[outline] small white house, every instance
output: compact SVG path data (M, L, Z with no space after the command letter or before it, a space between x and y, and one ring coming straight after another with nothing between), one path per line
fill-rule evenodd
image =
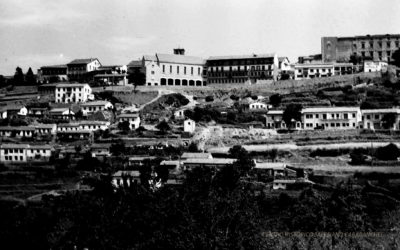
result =
M186 132L193 133L195 130L195 121L191 120L192 119L188 119L184 121L184 132Z
M184 111L185 113L185 109L180 109L174 112L174 118L177 119L183 119L185 118Z
M81 104L82 111L84 115L88 115L96 112L99 111L109 110L113 108L113 106L111 102L102 100L100 100L96 101L88 102Z
M249 105L249 110L252 111L265 110L269 109L268 108L267 104L259 102L255 102L250 104Z
M388 66L388 63L383 61L365 61L364 64L364 72L375 72L386 71Z
M140 117L138 113L134 113L128 114L130 113L123 113L125 114L120 114L117 118L118 122L121 122L128 121L130 126L129 126L131 130L136 129L140 126Z

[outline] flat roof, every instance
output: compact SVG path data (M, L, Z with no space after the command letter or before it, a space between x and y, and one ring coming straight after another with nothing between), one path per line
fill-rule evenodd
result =
M40 145L22 144L2 144L1 146L0 144L0 148L7 149L22 149L20 148L29 149L47 149L51 150L53 148L49 145Z
M119 115L118 114L117 118L126 118L135 117L133 118L139 117L139 114L137 113L123 113Z
M305 108L300 112L305 113L322 112L351 112L360 111L360 108L358 107L312 107L310 108Z
M387 109L364 109L360 111L364 114L383 113L393 113L400 114L400 109L396 108L391 108Z
M185 164L211 164L221 165L228 164L232 164L237 160L235 159L225 158L221 158L205 159L191 158L193 159L189 159L183 160L184 165Z
M213 60L230 60L247 59L251 59L268 58L272 58L277 54L273 53L269 53L271 54L258 54L242 55L238 55L220 56L212 56L207 59L208 60L212 61Z
M34 127L26 126L0 126L0 130L4 130L8 131L11 130L15 131L28 130L34 131L35 129Z
M284 170L286 166L286 164L281 162L260 162L262 163L256 162L255 168L260 169L269 169L280 170Z
M125 176L138 177L140 176L140 172L138 171L134 171L120 170L113 174L113 177L121 177Z
M59 84L58 85L57 83L56 88L64 87L62 88L66 87L64 88L71 87L76 87L81 88L87 86L89 87L89 85L85 83L86 84L76 83L61 83Z
M80 105L83 106L94 106L105 105L111 102L103 100L97 100L95 101L87 102Z
M195 158L206 159L211 157L212 159L212 154L210 153L204 153L188 152L184 152L181 157L182 158Z

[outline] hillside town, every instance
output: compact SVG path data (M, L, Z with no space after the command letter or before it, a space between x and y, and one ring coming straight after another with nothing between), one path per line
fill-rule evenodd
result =
M304 249L400 249L400 34L354 34L350 36L335 36L326 30L326 36L318 37L314 55L299 49L295 60L286 54L272 51L253 52L260 49L249 46L245 54L211 54L204 57L194 56L205 52L177 45L165 51L165 46L149 49L136 49L142 55L114 64L107 64L90 52L59 64L60 58L47 60L37 68L30 67L26 72L17 64L13 75L0 72L0 219L0 237L6 249ZM121 56L120 50L106 52Z

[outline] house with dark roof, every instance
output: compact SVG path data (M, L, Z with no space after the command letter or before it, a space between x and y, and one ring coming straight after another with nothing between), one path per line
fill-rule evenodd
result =
M52 65L50 66L42 66L38 71L37 78L38 76L38 81L42 83L55 82L62 81L66 81L68 80L67 75L67 65Z
M86 79L93 77L87 73L91 72L96 71L101 65L100 61L96 58L87 58L85 59L76 59L67 64L67 72L69 81L81 81L88 80Z

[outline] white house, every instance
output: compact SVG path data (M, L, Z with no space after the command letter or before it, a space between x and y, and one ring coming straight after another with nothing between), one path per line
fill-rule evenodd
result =
M188 119L184 121L184 132L186 132L193 133L195 130L195 121L191 120L192 119Z
M58 84L55 89L55 102L58 103L81 103L85 102L90 99L93 99L92 91L91 87L87 84L71 83L64 83L62 84Z
M1 118L3 119L15 117L20 116L26 116L28 113L28 109L23 105L14 104L12 105L8 105L3 107L2 106L0 110Z
M180 110L176 110L174 113L174 118L177 119L183 119L185 118L185 114L183 113L187 110L185 109L178 109Z
M24 126L4 126L0 127L0 137L33 137L35 133L35 129L34 127Z
M312 108L306 108L302 109L302 125L303 129L308 130L312 130L316 128L331 129L357 129L362 118L361 115L361 111L359 107L314 107Z
M109 127L110 123L109 122L101 121L81 121L77 123L62 123L58 124L57 131L61 132L76 131L88 131L105 130Z
M75 119L75 113L69 108L54 108L49 111L49 115L54 118L59 119L67 119L65 120L71 119Z
M383 61L364 61L364 72L375 72L386 71L388 66L388 63Z
M335 75L339 75L352 74L353 72L353 65L350 63L324 63L319 63L297 64L296 63L294 67L295 71L295 80L323 77L327 77Z
M370 109L362 110L362 128L367 129L375 130L376 129L385 129L389 128L393 130L399 130L400 128L400 109L398 108L392 108L388 109ZM394 123L390 125L386 125L385 123L385 119L384 117L392 114Z
M258 102L253 102L255 103L250 103L249 105L249 109L250 111L254 111L267 110L268 109L268 105L264 103Z
M96 58L88 58L84 59L76 59L67 64L67 73L69 81L81 81L87 79L87 76L86 78L88 72L96 71L101 65L100 61Z
M284 110L268 110L267 114L265 115L266 119L266 127L269 129L282 129L287 128L286 123L282 120Z
M30 125L35 128L35 133L38 135L54 135L56 133L57 129L57 125L55 124L37 124L33 125Z
M21 163L31 161L48 161L51 155L53 148L48 145L40 145L18 144L2 144L0 147L0 162L7 163Z
M130 126L129 126L131 130L136 129L140 126L140 117L138 113L124 113L117 116L117 118L118 122L122 123L120 122L128 121Z
M112 184L115 188L128 186L127 187L131 186L134 182L140 182L140 172L138 171L125 171L119 170L121 171L117 171L112 177Z
M90 148L91 150L92 157L106 157L111 156L110 150L111 144L92 144Z
M83 114L86 115L88 115L97 112L97 111L110 110L114 107L113 106L111 102L102 100L98 100L98 101L87 102L80 105L82 109Z

